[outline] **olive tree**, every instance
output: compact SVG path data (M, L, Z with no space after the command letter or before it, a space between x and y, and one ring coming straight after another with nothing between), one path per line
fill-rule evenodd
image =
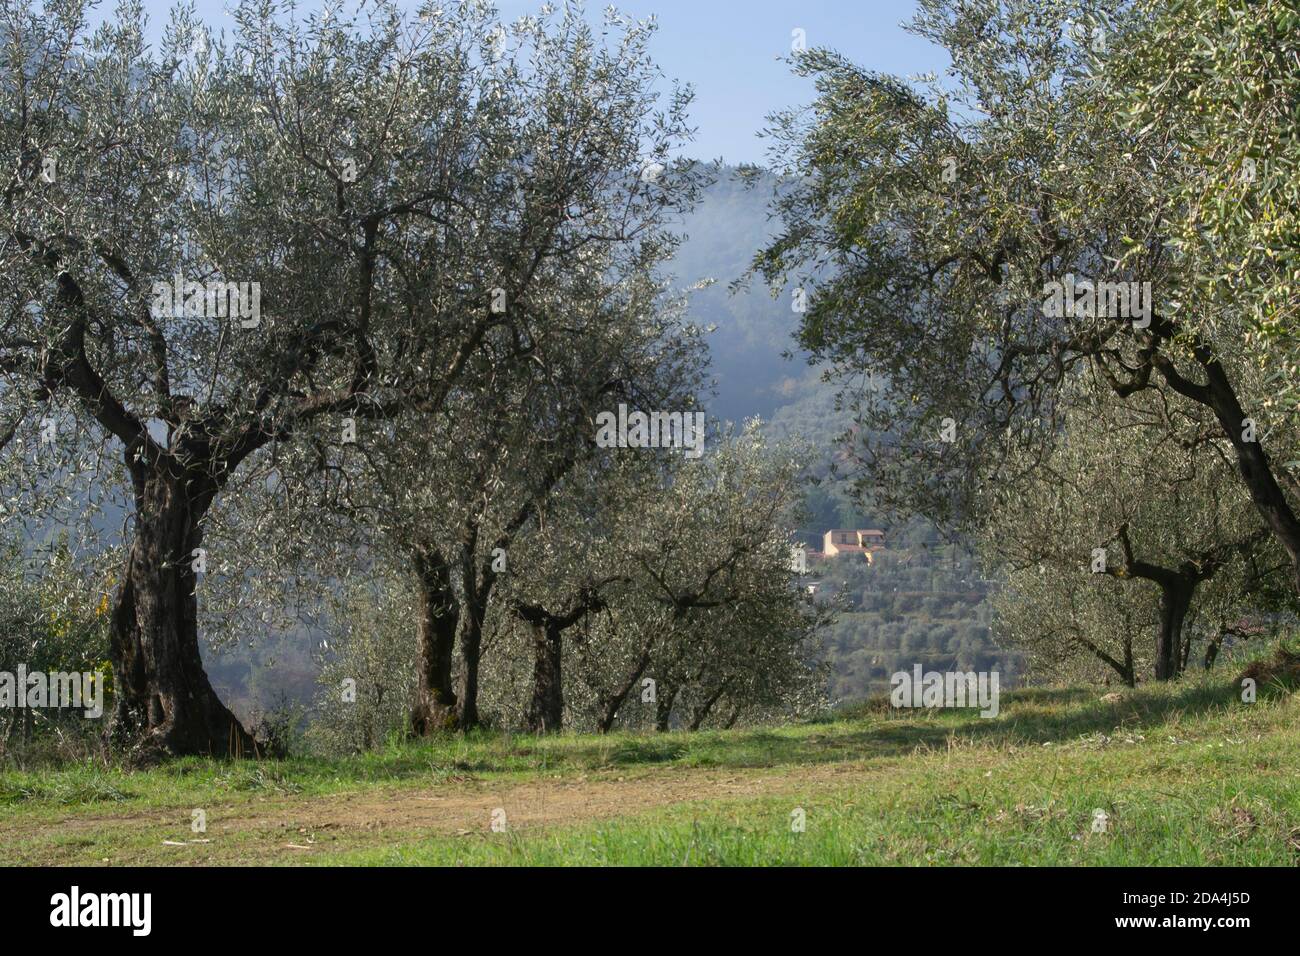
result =
M404 443L419 456L385 478L385 535L409 555L419 597L418 643L421 681L411 723L417 734L478 723L479 673L485 625L498 587L508 586L520 564L518 542L542 525L555 526L561 503L591 487L571 480L579 470L603 474L614 451L595 442L598 412L620 404L690 413L705 351L696 329L682 324L678 308L661 306L654 284L643 275L600 293L568 296L556 324L561 334L535 338L526 364L489 379L487 388L464 392L441 427L429 428L427 419L416 418L409 427L426 427L425 440ZM456 655L456 680L453 688L453 649Z
M1246 315L1223 310L1221 300L1183 295L1180 278L1197 266L1175 243L1179 210L1171 199L1190 172L1176 123L1142 131L1129 128L1130 96L1114 75L1140 49L1151 19L1128 3L1091 0L920 0L912 31L945 49L953 61L945 79L909 80L869 72L826 50L799 55L794 68L817 82L818 97L810 112L776 116L774 153L788 176L774 202L784 227L754 264L777 288L795 282L802 345L845 377L870 372L874 387L845 389L862 425L857 458L879 501L956 524L978 521L977 491L1024 468L1022 453L1040 457L1062 424L1069 376L1087 373L1121 399L1148 390L1201 405L1231 449L1239 480L1269 531L1289 556L1293 589L1300 586L1300 528L1291 476L1280 462L1266 402L1252 405L1233 367L1271 361L1258 347Z
M1141 392L1118 404L1103 385L1073 378L1065 387L1067 406L1061 434L1041 459L1024 458L1024 470L982 490L980 509L987 517L980 544L1007 576L1006 586L996 598L1003 634L1043 670L1060 673L1064 664L1080 656L1096 658L1131 686L1143 675L1164 681L1180 674L1189 658L1195 617L1230 620L1258 607L1262 580L1285 566L1285 556L1270 539L1234 472L1231 449L1202 407ZM1136 637L1146 631L1154 640Z
M645 177L645 155L659 156L678 133L684 93L656 113L642 29L630 28L609 51L592 42L591 29L569 12L502 25L488 4L424 5L408 16L390 2L366 5L350 19L333 9L302 21L284 19L270 0L244 0L235 7L233 37L216 37L182 9L174 13L156 53L145 45L143 6L128 1L105 26L89 31L84 0L7 0L2 9L0 146L13 160L0 207L0 247L5 273L0 355L6 422L62 400L123 462L131 497L131 539L111 613L117 736L141 737L147 751L227 753L249 748L249 736L214 693L200 662L196 587L205 568L204 529L220 495L253 457L270 456L315 423L387 418L412 405L435 413L467 376L489 335L504 329L524 337L534 283L596 242L635 244L643 223L663 210L666 178Z

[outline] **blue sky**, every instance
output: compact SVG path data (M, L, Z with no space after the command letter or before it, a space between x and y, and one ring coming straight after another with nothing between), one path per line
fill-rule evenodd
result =
M867 68L906 75L945 68L946 57L929 44L904 32L899 24L912 16L914 0L623 0L614 5L638 18L657 14L660 28L652 51L667 75L693 84L697 94L692 116L699 133L688 153L703 159L722 157L731 162L762 162L764 145L756 136L769 112L810 102L812 85L793 76L779 57L789 54L793 30L803 29L808 45L834 48ZM228 23L223 0L195 0L200 17L216 28ZM543 0L496 0L503 16L511 19L537 9ZM164 0L147 0L155 31L165 22L170 4ZM588 3L588 14L597 18L605 3L595 0ZM304 11L319 5L318 0L302 0Z

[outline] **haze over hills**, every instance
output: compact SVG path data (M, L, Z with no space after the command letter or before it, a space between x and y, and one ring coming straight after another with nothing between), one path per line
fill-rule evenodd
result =
M792 310L790 293L773 298L762 279L754 279L733 293L730 286L745 275L755 252L773 236L777 224L769 219L767 206L774 180L764 177L750 188L741 182L734 169L724 167L681 228L687 237L669 268L680 289L705 280L714 280L710 286L691 292L689 317L701 326L716 325L709 341L717 395L704 401L710 417L737 422L756 415L769 420L778 408L800 397L795 383L808 377L807 355L797 348L793 338L800 316ZM789 360L782 355L787 351L794 353Z

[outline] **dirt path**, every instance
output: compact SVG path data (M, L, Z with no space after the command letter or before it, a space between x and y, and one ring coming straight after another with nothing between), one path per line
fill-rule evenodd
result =
M633 778L574 779L533 782L504 787L483 783L470 790L433 789L382 794L364 793L333 806L318 804L305 808L318 826L418 827L446 833L489 830L493 810L504 810L511 828L579 824L697 800L737 799L800 789L834 780L843 784L854 768L841 764L805 768L796 776L770 771L723 771L668 769Z
M160 854L173 854L177 863L272 862L296 855L312 855L386 844L400 830L453 836L490 833L495 814L503 812L509 831L582 824L645 812L679 803L736 799L789 792L794 796L808 791L850 784L870 772L857 762L802 766L796 775L780 769L719 769L662 768L631 776L594 774L583 777L545 779L520 783L474 780L446 782L427 787L376 788L309 798L298 796L256 797L240 804L227 801L207 808L207 834L190 833L190 807L126 813L80 813L44 823L12 820L0 824L0 846L27 846L20 856L48 863L161 862ZM96 846L112 847L110 857L96 856ZM135 844L139 849L122 854L122 844Z

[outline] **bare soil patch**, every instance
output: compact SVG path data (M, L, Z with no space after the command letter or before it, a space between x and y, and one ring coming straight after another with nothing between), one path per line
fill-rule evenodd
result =
M626 776L611 772L519 782L480 780L446 781L425 787L373 788L319 797L290 795L258 796L244 802L207 806L207 833L195 834L190 831L190 807L121 813L73 813L54 821L11 820L0 823L0 845L17 846L19 833L28 847L24 861L49 863L156 862L170 854L181 864L284 862L286 857L309 856L388 843L399 832L451 836L491 833L494 812L503 811L509 831L585 824L697 801L722 801L845 785L869 772L860 762L802 766L792 775L789 768L737 769L659 768ZM111 847L109 858L96 857L96 845Z

